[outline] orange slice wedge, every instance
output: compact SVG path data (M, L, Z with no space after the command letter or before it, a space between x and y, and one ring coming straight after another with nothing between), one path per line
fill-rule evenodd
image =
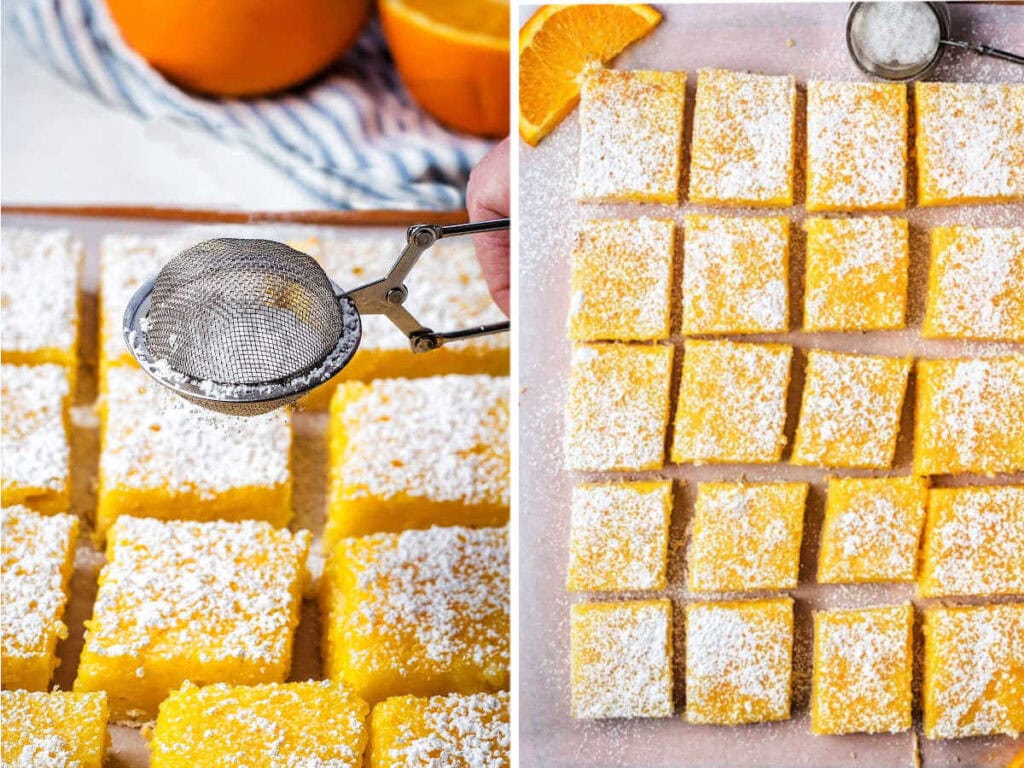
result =
M449 127L479 135L501 137L508 135L510 119L510 13L508 0L380 0L379 9L383 30L402 80L413 97L421 106Z
M593 5L544 6L535 13L521 29L519 40L520 67L519 71L520 133L527 143L534 146L566 117L579 101L579 77L589 65L609 62L629 45L647 35L661 21L661 14L647 4Z

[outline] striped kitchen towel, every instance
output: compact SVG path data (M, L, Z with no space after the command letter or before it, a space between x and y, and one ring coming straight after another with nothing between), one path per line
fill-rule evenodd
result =
M213 99L186 93L166 80L123 42L102 0L16 0L4 4L6 21L34 54L65 77L108 103L131 111L144 118L161 117L196 126L225 140L246 144L329 207L348 209L455 209L464 205L464 190L470 169L489 148L491 142L450 132L418 108L401 86L376 21L326 76L287 94L253 99Z

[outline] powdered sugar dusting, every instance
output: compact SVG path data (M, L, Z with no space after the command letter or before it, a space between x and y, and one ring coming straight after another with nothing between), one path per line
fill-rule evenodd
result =
M906 87L902 84L860 83L813 80L807 83L807 206L809 210L844 210L904 207L906 199L907 116Z
M714 603L692 603L687 606L686 660L687 720L692 723L734 723L785 718L789 716L792 639L792 599Z
M334 470L352 498L391 498L403 494L434 501L459 501L469 504L509 504L509 379L505 377L451 375L418 379L380 379L359 390L360 395L348 401L334 427L346 431L345 449Z
M820 612L815 616L814 697L812 705L814 727L818 732L837 733L862 732L874 733L902 731L909 727L911 720L911 676L912 656L910 634L913 621L913 607L907 603L899 606L854 610Z
M393 737L394 743L390 743L384 756L388 765L397 768L414 768L428 765L434 768L506 768L509 764L509 755L511 738L509 720L509 694L503 691L498 693L456 694L414 700L417 713L422 715L422 731L413 723L399 723L400 733Z
M933 489L930 494L928 519L922 553L921 595L928 596L1024 594L1024 486L1001 486Z
M988 228L964 227L941 227L932 230L932 251L931 280L923 332L926 337L1024 341L1024 227Z
M576 718L669 717L673 712L671 666L671 603L665 599L654 601L573 605L571 614L572 667L572 712Z
M821 557L818 578L821 583L872 581L911 581L916 577L919 539L925 515L926 482L914 477L889 478L829 478L825 524L821 536Z
M468 659L479 669L507 669L509 658L509 576L507 527L474 529L457 527L436 527L426 530L411 530L396 534L378 534L360 539L342 539L333 557L345 560L364 599L352 605L343 594L334 596L328 605L334 621L340 621L346 632L371 641L385 633L389 639L370 651L352 646L347 650L353 666L377 669L447 668L458 659ZM412 643L399 659L390 647L394 642Z
M644 469L659 467L664 463L664 443L668 417L669 383L673 349L668 346L580 345L574 348L570 373L569 394L565 412L566 423L564 449L566 467L575 470Z
M922 204L942 204L976 201L1024 200L1024 84L945 83L920 82L915 85L917 120L917 151L919 198Z
M812 218L806 221L807 241L803 328L808 331L850 331L895 329L904 327L907 301L909 254L909 234L907 220L887 217L865 217L845 219Z
M779 460L785 441L786 404L793 349L787 345L766 345L690 339L686 341L672 455L674 462L738 462L765 463Z
M796 85L793 76L770 76L701 68L698 78L690 175L690 198L693 202L764 205L791 205L793 196L793 181Z
M570 337L575 340L658 340L667 338L670 330L670 302L675 222L642 217L630 220L593 220L586 222L579 233L572 254L572 302L568 320Z
M2 565L3 599L0 603L0 634L4 659L45 656L51 652L51 645L57 638L66 636L67 629L61 619L67 597L66 586L62 570L73 556L74 542L78 528L77 518L67 514L42 515L21 506L13 506L2 509Z
M581 89L579 113L580 141L576 196L586 201L642 201L672 203L677 200L682 149L686 72L618 71L597 67L584 76Z
M1024 394L1024 355L1004 357L941 360L922 360L918 362L917 418L914 445L914 467L919 474L941 474L971 471L990 473L1024 469Z
M3 768L83 768L79 756L100 761L106 721L104 701L107 696L103 693L33 692L18 690L5 690L0 693L0 703L3 713Z
M668 528L671 505L671 482L652 483L590 484L577 485L573 492L571 516L569 582L570 590L639 590L664 588L666 580L666 559L668 543Z
M1016 737L1019 732L1019 716L1016 723L1009 707L1020 707L1020 670L1024 669L1024 603L980 606L935 607L926 609L924 628L926 655L934 659L935 667L926 675L924 689L925 735L930 738L953 738L1001 733Z
M288 654L298 617L298 606L310 537L308 532L292 533L258 521L226 522L165 521L121 516L110 530L107 561L102 572L91 625L86 634L84 655L137 658L142 664L152 653L166 659L185 648L193 649L200 664L235 658L252 664L280 662Z
M805 504L808 488L807 483L700 483L698 493L691 544L688 554L689 571L688 586L692 592L740 592L767 589L788 589L796 587Z
M686 334L781 332L788 330L788 261L789 221L785 218L746 218L688 214L685 218L685 235L683 292L684 330Z
M249 487L276 487L290 481L291 418L287 409L251 417L229 416L201 407L179 397L153 381L140 369L115 365L105 372L106 391L102 406L105 411L100 468L103 487L164 488L172 492L196 493L207 500L229 489Z
M9 497L31 504L32 497L64 495L68 492L70 453L65 417L65 409L70 397L70 383L67 369L58 365L49 364L33 366L4 364L0 370L3 408L2 417L3 450L0 454L2 466L2 486L5 499Z
M847 467L886 468L892 464L900 422L901 410L912 360L874 356L834 353L822 350L813 350L808 353L808 369L793 455L794 463Z
M78 332L79 282L85 247L80 239L63 230L41 231L5 228L0 236L0 334L3 352L27 353L45 350L62 353L75 359Z

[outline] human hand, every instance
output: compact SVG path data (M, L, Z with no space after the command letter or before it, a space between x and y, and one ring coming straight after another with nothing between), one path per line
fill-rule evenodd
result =
M506 138L485 155L472 171L469 178L467 190L467 208L471 222L509 217L510 208L510 141ZM493 299L508 317L510 310L510 233L506 230L473 235L477 257Z

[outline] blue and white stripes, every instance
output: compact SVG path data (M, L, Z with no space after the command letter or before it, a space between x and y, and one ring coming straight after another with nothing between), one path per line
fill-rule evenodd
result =
M73 83L88 90L107 103L129 110L143 118L168 118L200 128L223 139L247 145L328 206L343 209L454 209L464 205L464 190L470 169L491 145L488 141L450 133L416 106L400 84L376 21L326 76L285 95L253 99L214 99L187 94L166 80L123 43L101 0L17 0L5 4L6 20L34 54Z

